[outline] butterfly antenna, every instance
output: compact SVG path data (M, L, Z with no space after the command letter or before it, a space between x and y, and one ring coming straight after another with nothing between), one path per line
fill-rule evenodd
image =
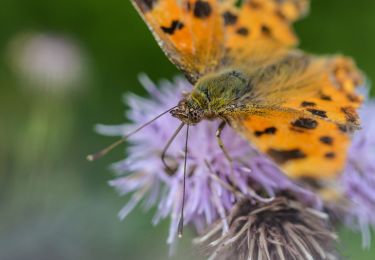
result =
M158 119L164 115L168 113L173 109L177 107L178 106L175 106L171 108L155 117L149 121L139 127L133 131L129 133L117 141L113 143L107 147L98 152L94 154L91 154L86 157L88 161L94 161L104 156L110 152L112 150L118 146L123 143L130 137L138 132Z
M187 157L188 143L189 129L189 125L187 125L186 133L185 148L184 164L183 183L183 190L181 214L180 220L178 226L178 237L181 238L183 233L184 215L185 194L186 185L186 181L187 163Z
M167 164L165 160L166 155L167 151L174 140L185 124L186 123L181 123L177 129L175 131L165 146L161 155L161 158L162 162L167 170L171 170L171 169Z

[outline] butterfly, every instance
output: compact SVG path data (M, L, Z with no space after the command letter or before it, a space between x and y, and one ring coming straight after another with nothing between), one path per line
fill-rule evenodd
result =
M309 2L305 0L246 0L242 1L224 0L132 0L133 4L147 24L165 54L184 74L193 85L191 92L185 96L171 112L172 116L176 117L188 125L197 124L203 120L222 120L218 132L218 137L224 125L229 125L245 138L259 151L273 160L290 178L303 178L328 179L337 177L344 167L352 133L361 126L357 112L364 98L356 92L357 87L363 85L363 76L351 59L343 56L317 56L306 53L296 48L298 41L292 28L292 23L308 14Z

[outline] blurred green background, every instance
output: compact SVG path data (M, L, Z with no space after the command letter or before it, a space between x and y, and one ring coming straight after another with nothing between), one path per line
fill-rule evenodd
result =
M150 224L153 212L145 213L139 208L122 223L116 215L127 199L118 196L106 183L114 177L108 166L112 162L120 160L123 155L123 149L118 149L98 162L88 163L85 159L86 155L106 145L114 140L96 134L92 129L95 123L114 124L122 123L124 107L121 101L122 94L130 91L140 94L145 94L137 80L139 72L146 72L153 79L170 78L178 72L163 55L128 0L72 0L58 1L36 0L1 0L0 7L0 220L0 259L167 259L168 248L165 242L168 230L168 220L155 227ZM375 41L375 0L314 0L312 6L312 15L295 25L304 49L317 53L341 53L353 56L371 80L375 78L375 60L373 56ZM353 259L374 259L375 247L368 251L362 251L360 236L344 229L341 233L343 255ZM190 235L188 231L180 244L175 259L195 259L196 255L190 246Z

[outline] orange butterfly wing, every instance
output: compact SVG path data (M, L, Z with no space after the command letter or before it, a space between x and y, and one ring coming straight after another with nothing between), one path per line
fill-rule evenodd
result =
M279 164L287 175L294 178L307 177L312 177L316 179L327 179L335 177L340 173L346 163L346 154L350 140L351 130L359 125L359 119L355 109L361 105L362 97L355 93L355 88L362 84L361 75L351 60L341 57L337 57L326 60L313 59L310 65L303 74L309 74L308 69L313 70L315 66L324 66L321 74L316 80L312 80L312 86L305 86L307 93L300 89L286 98L283 92L275 94L283 101L276 108L264 109L263 113L259 115L249 113L248 115L234 116L230 123L236 129L260 151L266 154Z
M137 0L133 0L133 3L150 28L162 49L174 64L186 74L190 81L195 82L202 75L215 68L221 59L223 54L223 47L220 46L224 43L222 20L219 14L218 3L216 0Z
M307 0L287 0L283 1L263 0L247 0L239 6L233 0L131 0L153 33L159 44L169 58L178 68L182 70L191 82L195 83L201 76L228 66L239 63L258 66L267 62L272 62L272 58L282 54L290 47L296 45L297 40L291 28L291 23L306 13L308 9Z

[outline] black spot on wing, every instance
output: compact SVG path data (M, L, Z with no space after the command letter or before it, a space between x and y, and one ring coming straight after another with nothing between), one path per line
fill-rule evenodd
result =
M195 3L193 12L195 17L197 18L204 19L210 16L212 12L212 9L209 3L205 1L199 0Z
M174 34L176 30L181 30L184 26L185 25L181 22L177 20L173 20L170 26L168 27L161 26L161 29L167 34L173 35Z
M314 115L324 118L327 118L326 111L315 109L307 109L307 111Z
M335 157L335 153L331 152L326 152L328 153L325 153L324 157L328 159L334 159Z
M284 150L270 148L269 150L268 148L267 154L276 162L280 164L283 164L291 160L293 160L302 159L306 157L306 153L305 155L300 149L296 149Z
M348 126L347 126L344 124L337 124L338 129L343 133L347 133L349 130Z
M292 126L300 128L309 129L314 129L318 126L318 122L316 120L309 118L299 118L291 123L292 125Z
M303 101L301 104L301 107L315 107L316 105L316 103L307 101Z
M142 12L146 12L152 10L153 8L153 7L158 0L135 0L135 2L139 8L140 8Z
M333 143L333 138L329 136L321 136L319 139L322 143L328 145L332 145Z
M323 100L328 101L332 101L332 100L331 96L327 95L323 94L325 93L320 93L320 99Z
M229 11L227 11L223 13L224 24L227 26L229 25L233 25L237 22L238 18L237 16Z
M283 21L284 21L288 20L284 13L280 10L276 10L275 13L276 16Z
M272 32L271 33L271 28L268 26L263 24L262 26L261 24L261 31L264 35L269 36L270 36Z
M267 128L262 131L256 131L254 134L258 137L262 136L263 135L274 135L277 131L278 130L274 127L269 127Z
M236 33L242 36L247 36L249 33L249 29L245 27L241 27L237 29Z
M249 6L254 9L261 9L263 7L261 3L251 0L249 2Z

